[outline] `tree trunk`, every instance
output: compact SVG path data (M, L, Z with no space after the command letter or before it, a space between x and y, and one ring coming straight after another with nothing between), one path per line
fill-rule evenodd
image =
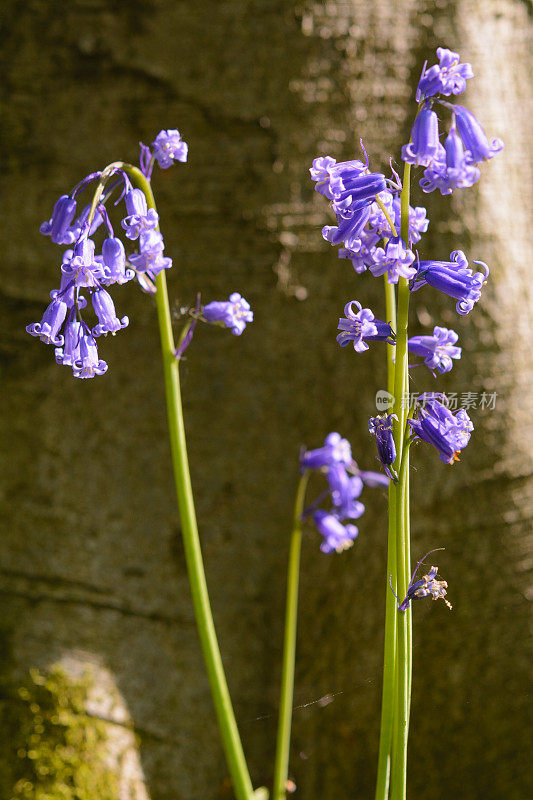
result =
M531 147L528 97L527 7L517 0L448 3L396 0L296 3L274 0L104 3L7 2L2 92L11 100L4 122L4 296L7 325L3 337L6 524L0 547L4 620L2 797L93 800L213 800L231 796L192 612L173 490L155 309L151 299L129 284L115 293L117 310L130 316L130 327L101 345L110 371L95 381L75 381L23 327L40 318L50 290L58 286L60 251L37 232L58 197L88 173L116 159L136 160L138 139L149 143L161 128L179 128L190 147L189 162L153 177L167 251L174 259L169 291L178 303L224 298L237 289L252 303L256 320L239 340L217 329L198 330L183 366L184 403L203 550L220 644L255 786L272 778L288 536L300 445L318 446L331 429L350 438L357 461L371 470L376 455L367 430L376 391L385 386L384 354L377 347L360 357L335 344L336 323L347 300L358 299L383 318L382 282L356 274L319 235L329 218L326 201L314 193L307 170L315 154L357 158L362 137L374 168L385 168L409 137L414 91L422 64L440 44L459 51L474 67L465 102L480 118L488 134L505 139L505 151L484 167L480 186L447 199L415 191L415 202L428 207L431 228L420 244L420 257L446 259L453 248L490 263L491 277L479 307L459 321L452 302L427 288L414 296L420 328L439 323L459 330L464 358L443 381L416 373L415 389L497 393L495 410L472 410L476 430L460 464L449 469L421 444L413 450L413 557L443 545L439 563L455 610L423 603L415 608L414 682L409 795L468 800L524 800L533 788L521 754L527 724L525 567L531 437L530 266L524 252L532 206L526 176ZM385 589L386 499L379 491L369 497L355 548L339 556L323 556L311 528L304 537L291 773L302 799L365 800L373 796L378 736ZM77 744L85 759L70 765L66 752Z

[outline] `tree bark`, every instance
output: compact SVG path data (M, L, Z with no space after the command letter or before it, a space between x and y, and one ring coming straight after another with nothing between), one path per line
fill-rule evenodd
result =
M455 611L423 603L415 607L414 696L408 794L467 800L521 800L531 794L530 772L521 757L527 723L526 564L531 462L531 269L524 255L532 202L525 175L531 156L527 6L517 0L442 2L400 0L300 3L267 0L182 2L50 3L7 3L2 92L11 103L3 122L4 345L5 532L0 545L4 621L3 704L9 720L30 675L65 674L91 714L102 719L112 757L101 764L119 779L120 800L232 797L193 620L173 491L155 313L152 300L129 284L114 294L119 314L129 314L130 327L101 345L110 371L95 381L76 381L53 361L53 351L28 337L23 327L41 317L50 290L58 286L60 251L37 232L56 199L88 173L116 159L135 160L138 140L150 142L161 128L179 128L190 147L190 161L153 177L167 252L175 259L168 286L177 303L224 298L237 289L252 303L256 320L239 340L217 329L197 330L183 366L184 403L201 535L217 630L255 786L271 781L281 654L285 567L299 447L317 447L331 429L349 437L359 464L373 469L376 452L366 430L377 390L386 386L384 354L377 348L359 357L335 344L336 321L348 299L358 299L383 318L382 282L354 272L319 235L329 218L325 200L314 193L307 169L316 155L357 158L362 137L374 168L384 168L408 139L419 69L439 44L459 51L476 73L464 101L479 116L488 134L505 139L504 153L485 165L479 187L447 199L414 191L417 205L427 205L431 228L420 244L420 258L445 258L455 248L490 264L492 274L479 307L459 321L452 301L426 289L415 295L414 326L445 325L459 330L464 358L437 386L447 391L497 392L496 409L472 411L476 430L460 464L447 468L421 443L413 452L413 557L443 545L440 563ZM386 498L369 492L358 542L343 555L325 557L311 528L304 535L291 774L302 798L362 799L372 797L377 754L385 590ZM10 776L28 765L8 727L2 745ZM432 377L416 374L415 388L436 390Z

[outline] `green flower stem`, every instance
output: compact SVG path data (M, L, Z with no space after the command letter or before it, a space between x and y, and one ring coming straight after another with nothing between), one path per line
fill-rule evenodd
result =
M410 486L409 459L409 452L406 453L407 461L406 465L405 490L404 517L406 564L410 567ZM408 618L407 624L408 638L407 644L408 650L408 716L410 711L411 701L412 677L412 610L411 603L405 613ZM407 580L410 581L410 571L408 571Z
M282 672L278 727L276 749L272 800L285 800L288 774L294 683L299 578L302 532L302 515L309 474L307 470L301 477L298 485L294 509L293 525L290 543L288 567Z
M411 608L398 614L397 635L398 668L397 691L397 722L393 747L394 757L391 782L391 800L406 800L407 754L410 702L411 638ZM399 475L397 499L398 541L398 597L402 599L406 596L409 578L405 574L404 564L407 547L409 522L408 517L407 480L409 465L409 447L407 443L404 451Z
M400 600L406 596L409 580L410 558L409 548L408 493L409 449L405 446L408 405L405 401L409 389L408 368L408 317L410 293L407 279L400 277L398 283L398 306L396 352L395 395L394 411L398 418L395 428L395 438L397 454L395 466L399 476L396 489L397 557L397 593ZM406 800L407 749L410 703L411 625L411 613L405 612L398 615L397 628L397 653L398 665L396 726L393 747L394 757L391 772L391 800ZM409 234L410 166L405 163L403 186L401 194L401 237L408 244Z
M375 800L387 800L391 768L391 754L393 738L396 695L397 658L396 649L397 645L396 640L397 614L396 601L389 584L389 574L395 587L396 575L396 488L391 481L389 487L389 513L386 591L385 628L382 700L381 723Z
M375 800L387 800L390 774L395 702L396 696L396 634L397 616L396 601L389 584L389 576L392 576L393 585L396 589L396 486L390 481L389 486L389 515L387 561L385 623L383 678L381 723ZM395 286L389 282L385 273L384 280L386 303L386 318L394 330L396 329L396 315ZM394 394L395 374L395 345L387 345L387 389L390 395ZM391 230L395 233L393 223L389 220ZM383 208L385 214L387 209Z
M233 710L216 635L208 594L199 538L188 463L180 389L178 362L174 355L175 350L165 274L163 270L155 279L157 290L155 294L161 341L171 452L185 553L193 603L205 663L225 753L237 800L251 800L254 794ZM131 165L121 164L132 180L145 193L149 208L156 208L150 184L139 169Z
M377 194L375 199L377 203L381 209L388 223L392 233L395 238L397 234L395 225L384 204Z

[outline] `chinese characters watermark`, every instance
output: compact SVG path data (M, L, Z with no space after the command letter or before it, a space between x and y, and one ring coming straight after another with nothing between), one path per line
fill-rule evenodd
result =
M419 392L410 392L402 394L401 408L410 408L416 404L418 398L423 397L417 404L423 406L431 399L437 399L444 403L451 411L461 409L468 410L472 409L489 410L494 410L496 406L497 392L489 392L483 391L479 392L467 391L466 392L432 393L425 393L421 396ZM385 390L380 390L376 393L375 400L376 406L379 411L385 411L393 408L395 397Z

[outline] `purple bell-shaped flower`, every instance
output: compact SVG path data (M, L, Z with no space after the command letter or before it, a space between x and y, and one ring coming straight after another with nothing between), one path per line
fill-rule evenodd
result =
M309 171L312 179L315 183L315 191L331 200L338 196L346 187L346 183L358 179L368 171L368 164L358 160L354 160L336 163L336 159L329 156L315 158L312 166Z
M157 212L153 209L148 210L146 198L141 189L136 188L130 189L125 194L124 199L128 215L122 220L121 224L125 232L126 237L132 240L137 239L142 232L155 229L158 223L159 218Z
M160 131L152 145L154 158L158 161L160 167L164 169L168 168L172 165L174 161L187 162L188 145L182 140L179 131L174 129Z
M420 598L431 597L435 600L442 599L450 610L452 609L451 603L445 598L448 586L447 582L442 580L437 580L438 571L438 567L431 566L429 572L416 581L416 575L421 564L425 559L429 555L437 550L432 550L423 557L418 563L411 577L408 587L406 597L400 602L398 598L398 611L402 612L406 611L413 599Z
M490 143L482 127L472 112L458 104L453 107L458 132L467 153L467 158L469 162L475 164L491 158L503 149L503 143L500 139L494 138Z
M454 464L458 459L458 454L468 443L473 428L473 424L465 410L460 408L455 415L439 400L434 398L427 400L424 394L417 399L417 419L407 419L414 436L434 446L437 450L440 460L448 464Z
M87 379L103 374L107 371L108 367L107 363L98 357L98 351L96 343L93 337L87 330L82 333L79 348L79 359L73 362L73 373L76 378Z
M55 353L56 362L61 365L74 367L76 361L80 360L80 345L83 333L83 326L79 321L73 320L66 323L64 338L64 348L56 348Z
M63 346L64 338L59 333L68 312L68 308L67 304L56 297L48 306L40 322L26 326L26 331L31 335L39 338L46 344L52 344L59 347Z
M440 94L446 96L462 94L466 88L466 80L472 78L474 74L471 65L467 63L460 64L460 55L448 49L439 47L436 52L440 63L426 70L427 61L422 71L416 94L416 102L420 103L422 99Z
M61 245L68 244L72 244L76 238L76 230L72 227L72 223L76 210L76 201L68 195L63 195L55 203L51 219L47 222L43 222L40 227L40 233L44 235L49 235L54 243Z
M160 232L153 230L141 233L139 240L139 253L129 257L129 261L136 271L140 273L149 272L152 277L160 273L163 269L169 269L172 265L172 259L163 256L164 248L163 238Z
M343 525L336 516L319 508L313 515L314 522L319 532L324 539L320 546L320 550L324 553L340 552L352 546L353 542L358 537L358 528L352 524Z
M471 163L466 153L461 139L454 124L447 136L444 147L444 151L424 172L423 178L418 182L425 193L431 192L438 188L442 195L450 195L455 188L467 188L472 186L478 181L481 174L480 169Z
M411 280L410 287L411 291L415 291L427 284L458 300L456 307L457 312L462 315L468 314L480 297L481 291L489 276L489 268L484 262L478 261L473 262L482 268L481 272L474 272L468 268L468 261L464 253L458 250L451 253L449 262L433 261L419 261L417 275Z
M395 343L393 330L389 324L375 318L373 312L369 309L364 309L359 302L354 300L348 303L344 308L345 318L339 318L338 330L342 331L337 336L337 341L342 348L352 342L355 352L363 352L369 349L366 341L387 341L390 345ZM353 309L353 305L358 309L356 314Z
M399 277L410 279L416 275L416 267L411 266L415 258L414 253L408 248L400 237L393 237L387 243L385 248L379 247L375 248L373 255L373 263L369 267L370 272L377 277L387 273L387 280L389 284L398 283Z
M339 520L352 519L357 519L362 516L365 510L365 506L358 499L363 489L363 482L359 475L349 475L346 471L344 465L337 463L332 465L328 470L327 475L334 511Z
M395 482L397 481L397 476L392 466L396 458L396 449L393 434L393 424L392 420L397 418L396 414L383 415L369 418L369 432L375 435L379 461L381 462L388 477Z
M458 334L454 331L443 327L435 326L434 331L432 336L426 335L415 336L408 339L408 345L409 351L419 356L424 358L425 365L432 371L436 369L441 373L449 372L452 368L453 364L452 359L459 359L461 356L461 348L454 345L458 339Z
M402 147L402 160L407 163L415 165L427 166L434 160L442 146L439 141L439 132L437 115L431 108L431 104L426 104L420 111L414 122L411 134L411 143L407 144Z
M322 237L333 245L337 245L343 242L348 249L351 249L358 244L360 236L370 216L370 205L366 204L350 211L351 215L346 217L341 217L338 226L324 226L322 230Z
M352 465L353 461L350 443L337 432L333 432L328 434L322 447L303 452L300 459L300 466L302 471L306 469L319 469L323 467L330 467L335 464L339 463L347 467Z
M212 324L221 324L229 328L234 335L241 335L245 328L246 324L253 321L253 314L248 303L239 293L236 292L231 294L228 301L214 301L206 305L201 309L202 315L205 321Z
M92 336L97 337L110 333L114 334L119 330L125 327L129 324L128 316L124 316L121 320L117 317L113 301L109 293L104 289L100 289L92 294L92 302L94 310L98 318L99 322L92 330Z
M96 259L102 263L104 277L100 279L100 283L105 285L118 284L124 284L133 278L135 274L133 270L126 268L126 258L124 246L121 240L116 237L110 237L105 239L102 245L102 255Z
M72 252L72 256L68 260L64 261L60 271L71 280L73 280L76 287L98 287L100 279L105 277L102 266L95 258L94 254L95 250L95 246L94 241L88 238L84 238L77 242Z

